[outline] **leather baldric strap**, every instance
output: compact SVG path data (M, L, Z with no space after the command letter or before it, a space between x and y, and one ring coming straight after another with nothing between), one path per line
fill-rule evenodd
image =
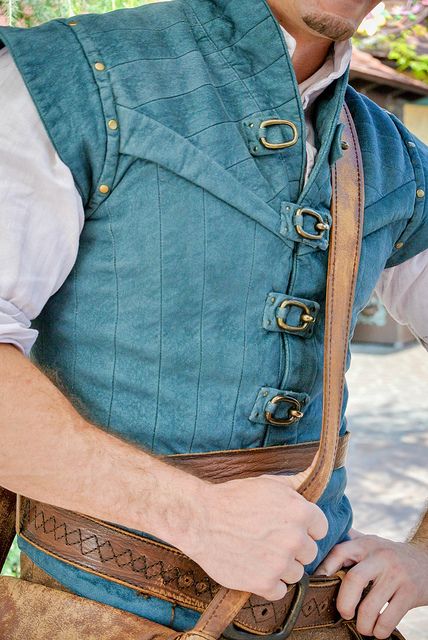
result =
M362 159L356 129L346 103L341 114L341 121L344 126L344 137L349 147L332 168L332 203L331 207L332 223L329 251L326 298L324 351L323 400L322 430L319 448L307 477L298 491L308 500L316 502L322 494L331 476L338 442L343 395L345 369L351 318L360 255L364 212L364 181ZM193 630L186 633L186 640L195 640L200 637L217 639L235 618L248 601L251 594L222 588L217 593Z
M18 502L17 533L33 546L66 563L145 594L159 597L168 601L203 612L220 588L195 562L175 548L84 515L55 507L21 496ZM273 474L296 473L303 471L311 462L318 448L318 442L299 445L261 448L248 451L243 450L172 456L174 464L212 482L219 482L267 473ZM241 628L262 633L271 633L287 614L294 601L293 591L282 600L272 603L253 595L236 620ZM340 439L335 464L336 469L344 466L349 438L347 434ZM324 592L317 586L320 597Z
M205 453L177 454L159 457L165 461L205 480L214 483L218 483L234 479L252 477L263 474L295 474L304 470L311 462L318 448L319 442L308 442L295 445L275 446L246 449L217 451ZM0 487L0 571L3 566L16 533L16 495ZM349 434L345 434L340 440L335 463L336 469L345 466L349 438Z
M22 511L18 509L17 532L34 546L53 556L80 568L141 591L204 612L194 629L181 635L188 639L218 639L228 626L228 638L239 640L239 631L231 623L242 629L259 634L273 633L286 620L294 625L315 626L333 624L337 617L333 601L340 581L305 584L292 587L281 601L270 602L251 594L225 589L210 579L198 565L176 549L91 518L23 498ZM299 492L314 503L320 498L335 468L342 466L348 437L339 438L346 359L355 286L358 270L363 220L364 194L362 163L356 132L349 111L345 106L341 118L349 148L332 169L332 225L328 263L324 350L324 376L322 430L320 442L302 445L169 456L168 461L212 482L267 473L296 473L308 469ZM311 602L317 605L311 609Z

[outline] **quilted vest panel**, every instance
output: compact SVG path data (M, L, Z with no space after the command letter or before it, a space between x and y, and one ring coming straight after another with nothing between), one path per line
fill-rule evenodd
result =
M329 232L315 233L313 215L302 215L300 209L312 209L323 223L330 224L330 165L343 153L338 118L345 97L353 114L361 142L366 182L366 214L362 255L352 327L383 270L428 247L425 203L416 197L416 189L425 186L421 157L424 150L393 117L347 87L347 75L332 85L318 100L314 111L319 158L305 187L305 124L295 76L280 29L265 0L174 0L130 9L58 20L28 30L0 28L0 38L11 50L58 153L70 168L85 205L86 218L76 264L62 288L50 299L34 326L41 332L31 355L41 367L56 372L65 391L92 422L158 454L298 443L318 439L320 433L325 285ZM169 624L171 604L145 597L44 556L21 540L20 545L34 561L75 592ZM310 572L336 542L345 538L351 525L351 509L345 495L346 472L336 471L320 503L331 524ZM265 411L272 410L277 418L285 418L297 402L304 417L282 428L268 423ZM174 624L178 630L192 625L198 614L176 606ZM301 330L301 308L307 308L315 321ZM275 405L270 400L279 393L290 398L290 404ZM267 148L261 139L271 143L290 142L284 149ZM271 119L292 123L268 125Z

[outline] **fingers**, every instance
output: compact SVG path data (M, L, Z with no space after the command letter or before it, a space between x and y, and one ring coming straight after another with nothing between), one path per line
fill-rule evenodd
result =
M363 591L377 573L374 571L370 571L367 565L360 563L348 571L340 587L337 602L337 608L342 617L347 620L352 619L355 615L356 608L362 597Z
M308 565L314 561L318 554L318 547L316 543L312 538L308 536L304 536L300 545L296 552L296 560L302 564L300 565Z
M302 564L296 561L292 561L294 562L290 562L289 566L287 569L286 575L282 579L285 583L291 585L296 583L300 581L304 574L304 568Z
M275 586L270 590L262 594L258 594L270 601L281 600L286 594L288 589L286 581L279 580Z
M308 530L309 535L315 540L321 540L327 535L328 529L328 521L325 515L321 511L313 521Z
M294 585L300 581L304 574L304 567L298 562L291 562L285 577L280 579L274 588L263 594L260 594L268 600L273 601L281 599L285 596L288 590L288 585Z
M315 504L310 502L300 495L294 492L293 517L294 522L301 524L305 526L310 536L315 540L320 540L326 536L328 531L328 522L327 518L321 509ZM289 484L289 477L283 479Z
M331 576L344 567L348 567L355 563L356 550L351 540L350 542L344 542L339 544L334 547L316 570L315 575L324 575Z
M358 609L357 620L357 628L360 633L364 635L372 636L376 624L382 609L392 598L396 589L396 585L390 583L391 581L380 580L379 582L375 583L371 590L361 603ZM391 632L396 627L394 623ZM389 637L389 634L384 637ZM398 624L399 619L396 620Z
M304 525L311 537L315 540L320 540L326 536L328 531L328 521L326 516L318 506L305 499L304 497L297 493L297 488L301 485L300 479L306 475L309 470L292 476L284 476L278 477L266 475L261 477L265 477L285 485L292 489L293 509L292 513L293 517L292 520L296 523Z
M383 640L390 637L394 630L411 607L408 596L402 588L394 594L384 612L377 618L373 631L369 631L377 638Z

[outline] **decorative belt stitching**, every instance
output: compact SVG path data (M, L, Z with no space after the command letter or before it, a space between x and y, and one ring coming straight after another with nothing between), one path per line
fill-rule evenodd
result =
M18 534L31 545L53 557L77 568L152 596L202 612L220 587L196 563L173 547L141 537L104 522L26 498L21 496ZM339 616L334 606L341 578L327 579L311 579L296 627L309 628L337 623ZM261 634L272 633L281 625L293 603L295 588L291 588L282 600L271 602L253 594L234 621L238 627Z
M61 561L82 570L149 595L202 612L207 606L219 589L219 585L207 575L201 567L174 547L140 536L109 523L23 497L18 497L17 520L17 533L32 546ZM254 594L236 617L235 624L240 628L262 634L272 633L282 624L293 604L295 589L291 589L281 601L270 602ZM338 619L333 600L339 585L339 580L311 581L298 621L301 626L310 627L332 624ZM302 445L266 448L271 472L279 473L285 468L296 467L296 460L305 465L304 457L311 456L316 443L307 443ZM194 457L208 467L212 458L220 463L225 452L213 452L213 454L194 454L190 459L183 455L181 461L189 466ZM341 441L335 467L344 465L348 439L348 434ZM270 455L275 448L285 459L280 466L276 457L273 464ZM234 476L245 475L242 468L237 468ZM267 472L259 462L258 473ZM175 462L180 464L180 456L176 456ZM290 456L284 453L288 448Z

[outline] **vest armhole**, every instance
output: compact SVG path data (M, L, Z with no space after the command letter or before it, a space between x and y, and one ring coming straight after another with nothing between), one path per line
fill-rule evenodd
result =
M428 174L424 170L423 155L428 159L428 147L415 137L394 114L387 112L400 134L404 150L410 159L414 174L414 196L413 211L399 237L395 239L394 249L385 266L387 268L396 266L410 259L428 248L428 187L427 183Z
M103 160L98 167L98 173L94 177L92 189L85 207L85 215L86 219L90 218L109 195L114 188L119 158L120 134L118 125L119 119L117 113L116 103L109 73L108 64L104 63L104 57L103 52L99 50L91 35L89 28L93 20L102 19L102 15L86 14L58 20L65 26L70 29L77 42L86 61L91 77L92 90L97 93L100 107L100 113L93 114L93 124L97 125L99 129L104 131L103 145L100 149L103 155Z
M56 19L35 27L28 28L0 27L0 42L7 46L31 96L46 131L59 157L69 168L84 205L86 219L90 216L105 197L99 188L100 184L113 182L118 153L108 139L106 119L106 106L84 50L68 20Z

